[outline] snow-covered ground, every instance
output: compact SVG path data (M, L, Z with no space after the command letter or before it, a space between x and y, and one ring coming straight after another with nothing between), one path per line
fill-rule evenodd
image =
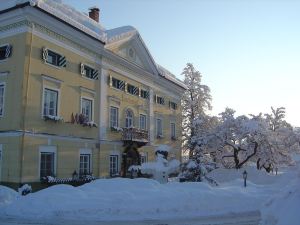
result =
M293 167L281 169L279 175L271 175L247 166L248 176L247 188L243 188L242 171L219 169L210 174L220 183L219 187L212 187L206 183L185 183L171 182L164 185L149 179L126 179L118 178L97 180L79 187L74 187L67 185L57 185L26 196L20 196L13 190L0 186L0 218L8 218L46 220L57 219L82 221L143 220L151 220L197 218L202 216L233 215L259 210L262 215L262 225L298 225L300 220L300 171L299 164Z

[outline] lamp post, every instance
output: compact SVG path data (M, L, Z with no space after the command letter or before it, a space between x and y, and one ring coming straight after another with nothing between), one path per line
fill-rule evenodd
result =
M246 182L247 178L247 174L246 169L243 173L244 183L244 187L246 187L247 186Z

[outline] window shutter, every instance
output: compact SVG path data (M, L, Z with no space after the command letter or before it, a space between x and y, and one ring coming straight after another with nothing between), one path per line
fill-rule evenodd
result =
M125 82L124 81L120 81L119 84L119 89L124 90L125 86Z
M149 91L146 91L146 97L148 100L149 96Z
M85 75L84 64L82 62L80 65L80 71L81 75Z
M43 60L46 62L48 57L48 49L47 48L43 48L42 55Z
M12 45L7 45L5 54L5 58L7 58L11 56L12 50Z
M62 57L59 57L58 65L61 67L66 67L66 60L65 56L60 56Z
M138 96L141 97L141 88L138 88Z
M98 70L93 70L92 74L92 78L96 80L98 80Z
M138 90L140 90L136 87L134 87L133 92L134 95L138 95Z

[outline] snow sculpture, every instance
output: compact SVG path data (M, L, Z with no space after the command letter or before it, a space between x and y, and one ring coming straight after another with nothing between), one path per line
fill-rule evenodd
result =
M167 183L169 175L173 173L176 173L179 169L180 162L178 160L174 159L173 159L169 161L167 159L168 154L171 150L169 146L165 145L159 145L155 150L156 157L156 161L152 162L143 163L140 168L142 174L145 174L152 175L154 179L161 183Z

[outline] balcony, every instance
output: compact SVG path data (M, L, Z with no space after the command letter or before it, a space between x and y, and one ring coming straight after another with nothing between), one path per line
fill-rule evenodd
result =
M143 130L136 128L123 128L122 135L122 140L125 142L136 142L142 145L143 145L147 144L149 140L148 136L148 132L147 130Z

